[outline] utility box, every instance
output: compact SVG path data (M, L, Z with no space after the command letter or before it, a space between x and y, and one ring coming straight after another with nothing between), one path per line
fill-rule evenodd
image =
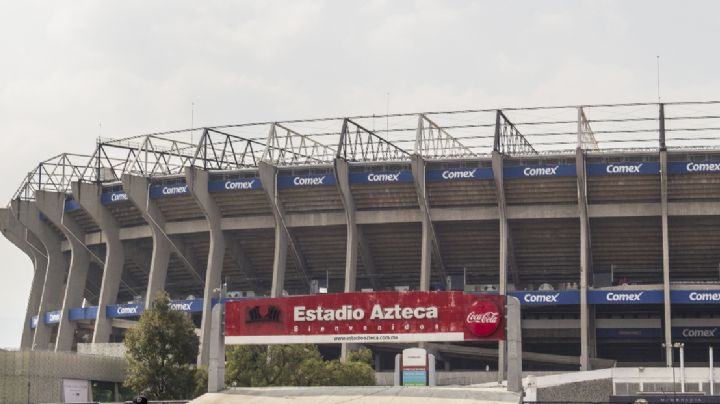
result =
M426 350L422 348L409 348L404 350L401 354L396 355L395 360L394 385L399 386L417 387L418 386L436 386L435 367L435 358L433 354L428 354Z

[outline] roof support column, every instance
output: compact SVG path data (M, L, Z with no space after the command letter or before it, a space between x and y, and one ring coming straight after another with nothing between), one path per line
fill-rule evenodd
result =
M28 350L32 348L33 334L33 330L31 326L32 317L38 313L47 266L47 257L41 243L19 222L15 218L9 209L4 208L0 210L0 230L4 236L24 252L32 260L34 267L34 271L26 311L25 319L23 323L20 346L20 350Z
M350 186L349 177L349 166L348 162L340 158L336 158L334 162L334 171L339 190L346 215L347 227L346 252L345 292L356 291L356 286L358 255L362 260L365 271L365 273L369 278L373 289L377 289L378 285L376 269L365 240L363 232L356 222L356 209Z
M52 325L46 325L44 319L44 312L60 309L62 302L62 290L67 272L67 263L61 249L61 241L59 236L51 229L49 225L40 219L40 212L34 202L18 200L13 200L11 204L13 214L26 228L36 236L45 247L47 259L47 264L40 302L37 313L38 319L32 345L32 350L48 350L52 331Z
M205 216L209 226L209 249L203 296L203 307L201 323L200 346L198 358L198 366L209 366L212 314L212 298L221 287L221 279L225 249L225 237L221 227L221 215L218 207L208 191L209 172L190 167L185 170L187 184L193 197Z
M125 253L123 245L120 239L119 232L121 227L110 211L101 203L102 189L101 184L74 182L72 186L73 195L76 200L100 228L106 247L105 258L100 293L98 300L98 307L92 342L97 343L108 343L112 329L112 320L106 316L106 306L116 304L125 261Z
M590 324L594 322L591 315L591 310L588 304L588 287L590 271L592 264L590 257L590 228L587 203L587 186L585 156L583 151L579 146L576 150L576 166L578 193L578 203L580 222L580 325L581 336L580 341L581 346L580 365L580 371L591 370L590 361L590 357L594 356L595 334L595 329Z
M164 218L158 207L150 199L150 181L145 177L127 174L122 175L123 188L127 194L130 201L132 201L140 211L151 229L153 244L153 248L150 272L149 276L145 301L145 307L150 307L157 294L165 289L169 261L171 249L170 242L162 228L165 224Z
M509 248L509 230L508 221L506 213L506 204L504 191L503 158L499 152L493 150L492 155L492 166L498 202L499 224L499 283L498 287L500 295L506 295ZM506 345L505 341L498 341L498 382L503 382L505 375Z
M276 167L261 161L258 165L258 172L266 194L269 199L275 220L275 238L273 264L273 270L271 288L271 297L281 297L284 289L284 283L286 271L286 265L288 241L288 236L283 225L283 220L276 206L277 191L276 184Z
M666 355L666 363L668 367L672 366L673 353L672 348L672 329L671 310L670 287L670 265L669 242L668 205L667 151L663 147L660 151L661 200L662 241L663 261L663 290L664 302L663 306L664 310L663 314L664 320L664 339Z
M356 212L350 188L349 179L349 164L344 160L336 158L334 162L334 170L338 187L346 214L346 230L347 234L346 241L346 256L345 273L344 292L352 292L356 291L358 251L358 231L355 215ZM370 278L373 282L375 278Z
M283 290L286 271L286 256L289 248L295 260L297 268L305 283L309 291L310 283L310 278L307 266L295 240L286 225L284 211L277 195L277 168L265 162L259 162L258 167L259 175L273 212L275 223L275 243L273 273L273 277L271 291L271 297L281 297Z
M441 257L439 245L431 218L430 213L430 206L427 196L425 184L425 170L426 166L425 161L420 155L415 154L411 156L411 167L420 210L422 214L422 241L420 291L429 291L430 285L432 266L432 259L434 258L439 271L440 280L443 286L447 288L447 277L443 262Z
M35 194L37 206L46 216L66 237L70 245L71 257L60 317L56 342L55 352L70 351L72 347L76 328L76 324L69 321L69 309L81 306L86 284L88 270L90 263L90 256L87 248L84 243L85 233L79 225L70 217L64 214L66 194L62 193L38 190Z

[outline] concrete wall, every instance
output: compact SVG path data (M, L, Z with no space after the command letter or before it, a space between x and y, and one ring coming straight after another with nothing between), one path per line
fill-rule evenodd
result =
M612 379L600 379L596 380L569 383L557 386L538 388L537 393L536 401L553 401L576 402L607 402L612 392Z
M115 382L120 382L124 381L127 363L124 359L62 352L34 351L0 351L0 403L22 403L63 402L63 379L76 379Z
M438 371L436 374L438 386L448 386L455 385L466 386L470 385L488 383L497 381L497 372L493 371L453 371L449 372L445 371ZM393 376L393 372L376 372L376 383L380 386L392 386L394 382ZM563 372L524 372L523 375L525 377L529 375L540 376L558 374Z

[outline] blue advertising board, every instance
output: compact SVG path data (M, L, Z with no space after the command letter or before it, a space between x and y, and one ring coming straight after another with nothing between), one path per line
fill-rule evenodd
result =
M705 161L697 162L686 161L682 162L668 162L668 173L673 174L681 174L704 173L716 173L720 172L720 162L714 161Z
M413 180L412 172L409 170L399 170L401 171L383 172L358 172L350 173L349 178L351 184L368 184L391 183L403 183L412 182Z
M720 327L706 326L688 326L686 327L672 327L672 336L675 338L720 338L720 332L718 332Z
M672 304L720 304L720 290L672 290L670 294Z
M149 193L150 193L150 197L154 199L159 198L173 197L178 196L189 195L190 193L189 187L184 182L179 182L175 184L169 184L151 185Z
M95 320L97 316L98 308L97 306L89 306L91 307L79 308L71 308L69 312L69 321L90 320Z
M69 212L76 211L80 209L81 209L80 205L76 200L72 199L66 199L64 205L64 211Z
M316 186L327 186L336 184L336 177L332 174L320 174L316 175L290 176L281 176L277 177L277 187L281 189L286 188Z
M60 322L61 318L61 310L58 310L54 311L50 311L45 313L44 318L44 323L47 324L56 324Z
M493 179L493 175L492 168L486 167L481 168L461 168L439 169L426 170L426 181L431 182L453 181L472 180L486 180Z
M106 316L110 318L139 317L144 310L144 305L140 303L131 304L124 304L108 305L106 308Z
M255 190L262 189L262 184L260 178L243 178L241 179L235 179L217 180L209 181L208 186L208 192L228 192L246 190Z
M658 174L660 171L660 166L659 162L616 162L612 163L597 163L587 164L586 171L588 176L599 176L622 175L647 175Z
M575 290L569 291L519 291L509 292L508 295L517 297L522 305L578 305L580 302L580 296L579 291Z
M653 338L662 337L662 328L598 328L596 331L596 336L602 338Z
M191 300L174 300L170 302L170 309L175 311L190 312L202 312L203 306L203 299L193 299Z
M105 205L124 202L129 200L127 193L124 191L116 191L112 192L106 192L102 193L101 198L101 204Z
M642 291L634 290L615 290L611 291L588 291L588 303L600 305L604 304L654 304L663 303L663 291L657 290L646 290Z
M503 176L506 178L520 178L543 177L555 177L576 176L576 165L566 165L568 164L560 165L554 165L519 166L507 166L503 168Z

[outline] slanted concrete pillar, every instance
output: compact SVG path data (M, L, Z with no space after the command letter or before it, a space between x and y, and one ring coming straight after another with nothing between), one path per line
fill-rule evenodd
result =
M212 313L212 297L217 295L215 291L221 289L221 277L225 252L225 238L221 226L221 215L220 210L208 191L209 172L194 168L186 168L186 181L193 197L205 216L209 226L209 249L205 281L200 339L201 343L198 358L198 366L209 366L210 350L210 342Z
M506 213L506 204L504 191L503 158L501 154L493 150L492 157L492 167L498 202L499 232L499 283L498 287L500 295L506 295L508 266L509 246L509 234L508 221ZM498 341L498 382L503 382L505 374L506 346L505 341Z
M100 293L98 300L98 307L92 343L108 343L112 329L112 320L106 316L106 306L116 304L124 268L125 256L123 245L120 239L119 232L121 227L110 211L101 203L102 189L101 184L73 182L72 187L73 195L76 200L99 227L106 245L106 251Z
M123 174L122 178L123 188L127 194L129 199L140 211L151 229L153 245L153 249L145 302L146 307L150 306L158 293L165 290L166 279L171 249L170 241L164 233L165 220L160 210L150 199L150 182L148 178L140 176L128 174Z
M345 160L336 158L334 162L334 170L337 184L346 215L346 229L347 233L346 242L346 254L345 275L344 292L352 292L356 290L357 273L358 251L359 244L358 237L358 231L356 221L356 210L351 192L349 180L349 165Z
M522 392L522 340L521 317L521 308L519 298L508 296L506 304L507 308L507 336L506 336L508 347L508 367L507 390L513 392Z
M34 334L30 324L33 316L37 315L39 308L47 266L47 259L44 247L36 237L31 233L13 216L11 211L5 207L0 210L0 231L9 240L24 252L33 261L34 271L26 311L25 319L23 323L20 345L20 350L28 350L32 348L32 343Z
M45 312L61 309L65 279L68 267L61 248L61 239L49 225L40 219L40 212L33 201L13 200L11 204L11 210L16 219L38 238L45 248L47 259L47 265L40 302L37 314L38 320L34 335L32 346L32 350L50 350L50 341L52 330L52 325L46 325L44 321Z
M664 148L660 153L661 198L662 243L663 261L663 285L664 307L664 338L666 354L666 366L672 367L672 329L670 291L670 269L668 215L668 203L667 152Z
M284 289L284 283L286 271L286 265L288 242L288 235L285 228L281 214L277 208L277 193L276 180L277 168L264 162L259 162L258 167L259 175L264 189L271 205L275 221L275 240L273 264L273 274L271 288L271 297L281 297Z
M591 329L590 310L588 303L588 281L591 264L590 255L590 233L587 203L587 189L585 156L581 148L576 148L576 166L578 193L578 203L580 222L580 280L579 284L580 290L580 324L581 334L580 343L581 347L580 364L580 370L590 370L591 340L594 341L594 334L591 338L590 332L595 333L594 329Z
M70 245L71 257L67 280L66 282L55 347L55 351L71 351L77 324L69 322L69 312L71 308L80 307L82 303L90 260L90 254L84 243L85 231L68 215L64 215L66 194L62 193L38 190L35 194L37 206L46 216L66 237Z

